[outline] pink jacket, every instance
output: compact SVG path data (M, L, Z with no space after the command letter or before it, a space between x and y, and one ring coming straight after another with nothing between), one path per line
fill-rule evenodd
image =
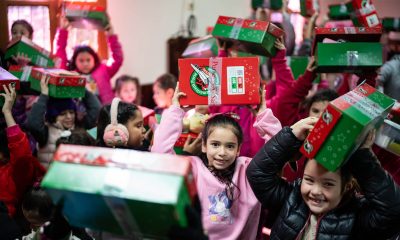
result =
M228 208L229 203L225 193L225 186L209 171L200 158L192 156L191 160L193 175L196 183L198 194L202 208L202 219L203 227L210 239L255 239L257 234L258 224L261 211L261 205L257 200L246 178L246 168L252 159L245 157L237 157L235 172L232 180L240 188L240 194L237 199L233 201L232 206ZM173 146L182 131L182 121L184 114L183 110L175 106L172 106L164 111L162 120L154 135L154 144L152 148L152 152L167 153L173 153ZM267 141L281 129L280 123L273 115L270 109L268 109L257 116L254 126L259 134Z
M102 63L91 73L91 77L95 80L99 93L99 97L103 105L111 102L115 95L112 89L111 83L111 79L117 72L121 66L123 61L123 54L121 44L119 43L117 35L108 35L107 38L108 46L111 51L111 57L106 63ZM60 68L67 69L67 57L65 49L66 49L68 37L68 31L64 29L58 28L55 38L55 45L54 47L55 51L55 55L60 58L61 62Z

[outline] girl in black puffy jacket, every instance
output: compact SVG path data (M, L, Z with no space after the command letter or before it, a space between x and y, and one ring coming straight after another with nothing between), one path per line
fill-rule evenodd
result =
M280 132L267 142L254 158L247 169L247 176L250 184L255 194L264 207L272 211L279 211L271 230L271 239L300 240L307 239L387 239L396 234L400 229L400 188L380 165L378 160L370 149L374 141L375 133L371 132L361 147L355 151L347 163L335 172L329 172L313 159L309 160L306 164L303 178L291 183L287 182L279 176L283 166L297 153L307 134L316 122L317 118L310 117L302 120L290 127L283 128ZM357 181L364 196L357 195L352 183L353 176Z

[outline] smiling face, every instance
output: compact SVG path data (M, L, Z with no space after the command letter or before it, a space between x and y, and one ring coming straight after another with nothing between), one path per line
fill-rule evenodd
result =
M341 174L339 169L337 172L331 172L327 170L313 159L312 159L307 162L304 172L303 179L301 185L301 191L302 197L312 213L318 215L323 214L337 207L339 204L343 196Z
M220 170L228 168L235 160L238 156L240 151L240 147L238 143L238 140L236 136L230 128L222 127L216 127L211 130L206 142L202 144L202 152L206 154L208 161L209 166L213 166L216 169Z
M75 119L75 111L73 110L66 110L60 113L56 118L56 122L60 124L62 127L66 129L70 129L74 127Z

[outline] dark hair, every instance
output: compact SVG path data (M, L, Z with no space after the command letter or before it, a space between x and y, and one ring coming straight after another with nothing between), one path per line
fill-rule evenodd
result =
M10 152L8 146L8 139L7 137L6 130L5 128L0 130L0 143L1 141L0 148L0 153L2 153L4 158L9 159L10 157Z
M331 89L320 89L310 98L306 100L306 105L307 109L310 109L313 103L318 102L327 101L331 101L335 99L339 96L336 91L335 91Z
M103 137L105 129L111 122L111 118L110 113L111 105L109 104L110 105L103 106L100 110L98 117L97 130L97 138L96 145L104 147L108 146L104 143ZM118 110L117 119L118 123L124 125L131 119L135 119L137 116L137 111L139 111L138 107L136 105L122 102L119 102L118 106Z
M56 142L56 147L57 147L61 144L83 145L86 146L95 146L96 140L84 129L75 129L73 130L72 130L70 135L68 136L64 136L60 137Z
M38 186L35 187L34 187L25 194L22 204L22 208L26 211L37 211L40 217L44 220L50 220L53 214L54 210L54 206L50 196L45 192L46 191Z
M100 64L100 60L99 57L95 51L89 46L79 46L75 47L73 55L70 62L69 61L68 70L77 71L79 72L79 69L77 69L76 64L76 60L79 54L82 53L86 52L90 54L94 58L94 62L95 62L94 66L90 73L94 71Z
M34 31L32 25L28 22L25 20L22 19L14 21L12 25L11 30L13 29L15 25L22 25L27 29L29 33L29 37L31 38L33 37L33 33Z
M171 88L174 90L175 90L177 83L177 78L173 75L169 73L165 73L157 78L154 84L158 84L159 87L164 90L167 90Z
M208 137L214 129L218 127L230 129L235 135L237 138L239 147L242 143L243 139L243 134L242 129L237 121L232 117L226 114L218 114L208 119L203 129L202 134L202 144L206 144ZM236 159L228 168L221 170L216 169L212 166L208 165L208 160L206 154L202 154L201 158L208 168L213 175L223 183L226 185L225 190L229 199L233 201L234 199L234 189L237 188L240 196L240 190L238 186L234 183L232 181L236 166Z
M76 104L73 99L69 98L55 98L49 97L49 101L48 101L46 113L45 117L48 123L54 123L56 122L56 118L65 111L66 111L70 110L75 112L75 123L76 121L76 114L77 108Z
M139 79L136 77L135 77L128 75L123 75L116 79L115 91L118 93L121 91L122 85L124 83L129 82L133 82L136 86L137 91L137 95L135 100L133 103L137 105L140 105L141 103L141 91Z

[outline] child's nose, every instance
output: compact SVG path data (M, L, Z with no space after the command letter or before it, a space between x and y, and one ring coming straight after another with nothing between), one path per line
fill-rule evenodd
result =
M321 188L317 183L316 186L315 184L311 190L311 193L314 195L318 195L322 193Z

